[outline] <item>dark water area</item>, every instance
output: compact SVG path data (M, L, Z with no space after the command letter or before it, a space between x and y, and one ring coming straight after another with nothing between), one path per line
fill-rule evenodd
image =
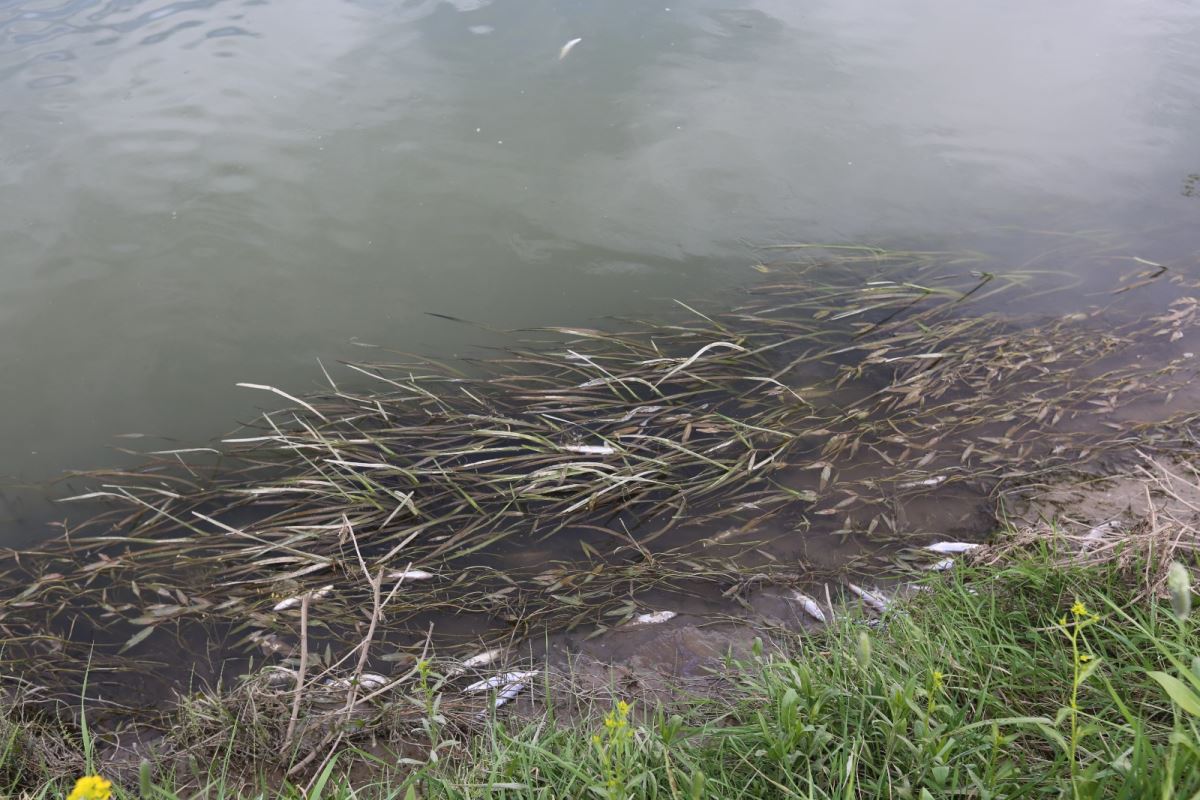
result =
M322 382L317 362L362 357L365 342L438 357L474 352L488 337L426 314L431 310L502 328L582 323L610 314L663 317L676 299L710 299L751 279L761 246L796 241L858 242L984 252L995 269L1027 269L1034 284L1073 287L1024 301L1023 310L1086 307L1138 258L1194 267L1200 161L1200 5L1186 1L973 4L920 0L888 6L861 2L607 3L464 0L407 2L3 0L0 4L0 413L0 519L4 542L28 543L52 534L45 482L71 470L131 462L117 450L204 445L274 400L235 385L249 381L303 393ZM1153 287L1127 301L1156 307Z

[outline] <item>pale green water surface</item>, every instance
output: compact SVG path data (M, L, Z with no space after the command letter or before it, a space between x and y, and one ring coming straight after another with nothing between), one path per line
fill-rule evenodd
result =
M272 399L234 386L245 380L304 391L321 377L315 360L365 357L356 340L441 356L488 343L485 334L426 315L429 310L503 327L588 323L601 314L665 314L671 298L700 299L754 278L755 245L807 239L980 249L1015 265L1055 244L1036 230L1101 231L1114 252L1195 266L1200 210L1193 174L1200 172L1200 3L1165 0L1020 0L1016 2L805 0L700 1L392 0L0 0L0 524L7 530L41 530L40 483L67 470L115 462L122 434L144 433L195 445L223 433ZM1040 266L1090 274L1104 265L1066 258ZM564 43L582 39L561 61Z

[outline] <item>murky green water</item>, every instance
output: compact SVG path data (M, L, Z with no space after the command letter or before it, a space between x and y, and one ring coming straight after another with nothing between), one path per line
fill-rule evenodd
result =
M431 310L501 327L583 323L601 314L661 314L674 298L701 298L751 279L755 245L814 239L986 250L1001 262L1092 275L1127 263L1055 253L1064 237L1032 231L1073 231L1105 253L1196 266L1200 155L1200 4L1164 0L982 3L939 0L885 4L858 2L540 2L536 0L222 2L218 0L0 0L0 476L0 525L23 536L42 518L33 486L69 468L111 463L131 432L201 444L271 400L234 385L247 380L303 392L321 377L316 361L365 356L354 342L379 343L425 354L454 354L488 342L480 332L427 315ZM1076 295L1052 304L1089 303L1086 281Z

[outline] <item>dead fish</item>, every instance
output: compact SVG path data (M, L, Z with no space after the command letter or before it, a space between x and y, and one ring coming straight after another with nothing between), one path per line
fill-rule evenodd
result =
M390 682L388 678L382 675L374 673L364 673L358 677L358 685L363 689L369 691L374 691L382 688Z
M384 676L373 673L362 673L356 680L352 678L344 678L331 681L327 684L331 688L341 690L348 690L356 683L362 689L369 692L381 689L389 683L389 679Z
M1090 529L1088 533L1083 537L1085 541L1096 541L1111 533L1118 531L1121 526L1119 520L1111 520L1100 524Z
M271 688L288 688L295 685L297 678L296 672L290 669L278 666L274 666L263 671L264 680L267 686Z
M927 566L926 569L933 571L946 571L952 569L955 564L955 559L947 557Z
M890 599L851 583L848 586L850 590L864 601L868 605L881 613L886 612L891 604Z
M812 598L798 591L793 591L792 595L795 600L800 603L802 609L812 617L823 624L827 623L827 619L820 605Z
M510 672L488 678L471 684L463 689L463 693L476 693L516 683L522 683L538 675L537 669L532 671Z
M255 631L248 636L250 640L258 645L264 654L268 656L279 655L286 658L294 652L296 646L281 639L277 634L263 631Z
M741 528L731 528L704 540L702 546L705 548L719 544L744 532Z
M560 50L559 59L560 61L566 58L573 48L581 42L583 38L574 38L565 43Z
M561 449L565 451L579 454L602 455L610 455L616 452L611 446L593 445L574 445L572 446L562 446Z
M664 623L676 617L677 613L673 611L665 610L640 614L635 616L626 623L626 627L636 627Z
M282 600L273 607L273 611L279 612L301 605L304 595L299 595ZM325 598L334 590L334 585L328 585L311 593L310 597L310 601Z
M933 544L924 546L923 549L940 554L958 554L967 552L982 546L977 543L955 542L939 542Z
M922 480L904 483L900 484L900 488L906 488L929 487L938 486L947 479L946 476L936 476L931 478Z
M503 648L495 648L464 660L461 664L461 669L471 669L487 665L501 656L504 652Z
M412 568L407 568L404 570L399 570L388 573L387 577L392 580L411 581L429 580L437 576L433 573L431 573L424 570Z
M492 708L498 708L516 697L525 689L525 683L521 682L517 682L506 685L503 690L498 693Z

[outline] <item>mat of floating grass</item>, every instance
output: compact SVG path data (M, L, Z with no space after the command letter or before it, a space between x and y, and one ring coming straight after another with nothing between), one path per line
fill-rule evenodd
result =
M1149 394L1167 396L1192 382L1196 368L1185 358L1137 359L1138 349L1192 326L1197 303L1186 296L1151 318L1124 319L1108 308L1028 320L987 309L1014 306L1031 283L1029 274L978 272L970 258L947 254L793 248L765 267L770 275L723 311L686 307L670 322L626 322L617 330L562 328L526 333L533 341L463 370L419 361L354 363L324 393L291 399L289 407L265 413L255 426L209 450L150 453L142 470L88 475L94 488L76 500L110 506L59 540L8 559L0 579L0 622L5 666L27 691L76 697L85 671L94 692L108 687L127 713L145 693L128 691L131 674L186 676L188 663L239 656L294 659L298 638L308 643L311 674L331 675L372 664L404 668L431 648L430 622L454 617L478 621L435 638L439 654L460 657L547 629L617 626L645 610L638 598L651 588L703 594L746 578L740 547L700 546L672 535L685 528L739 527L768 515L786 515L802 532L807 525L869 534L882 543L907 533L894 512L906 499L961 483L989 492L1099 459L1131 443L1167 449L1191 443L1192 413L1144 421L1110 419L1113 412ZM796 564L756 564L755 579L788 581L801 571ZM503 554L541 546L556 543L537 563L510 566Z

